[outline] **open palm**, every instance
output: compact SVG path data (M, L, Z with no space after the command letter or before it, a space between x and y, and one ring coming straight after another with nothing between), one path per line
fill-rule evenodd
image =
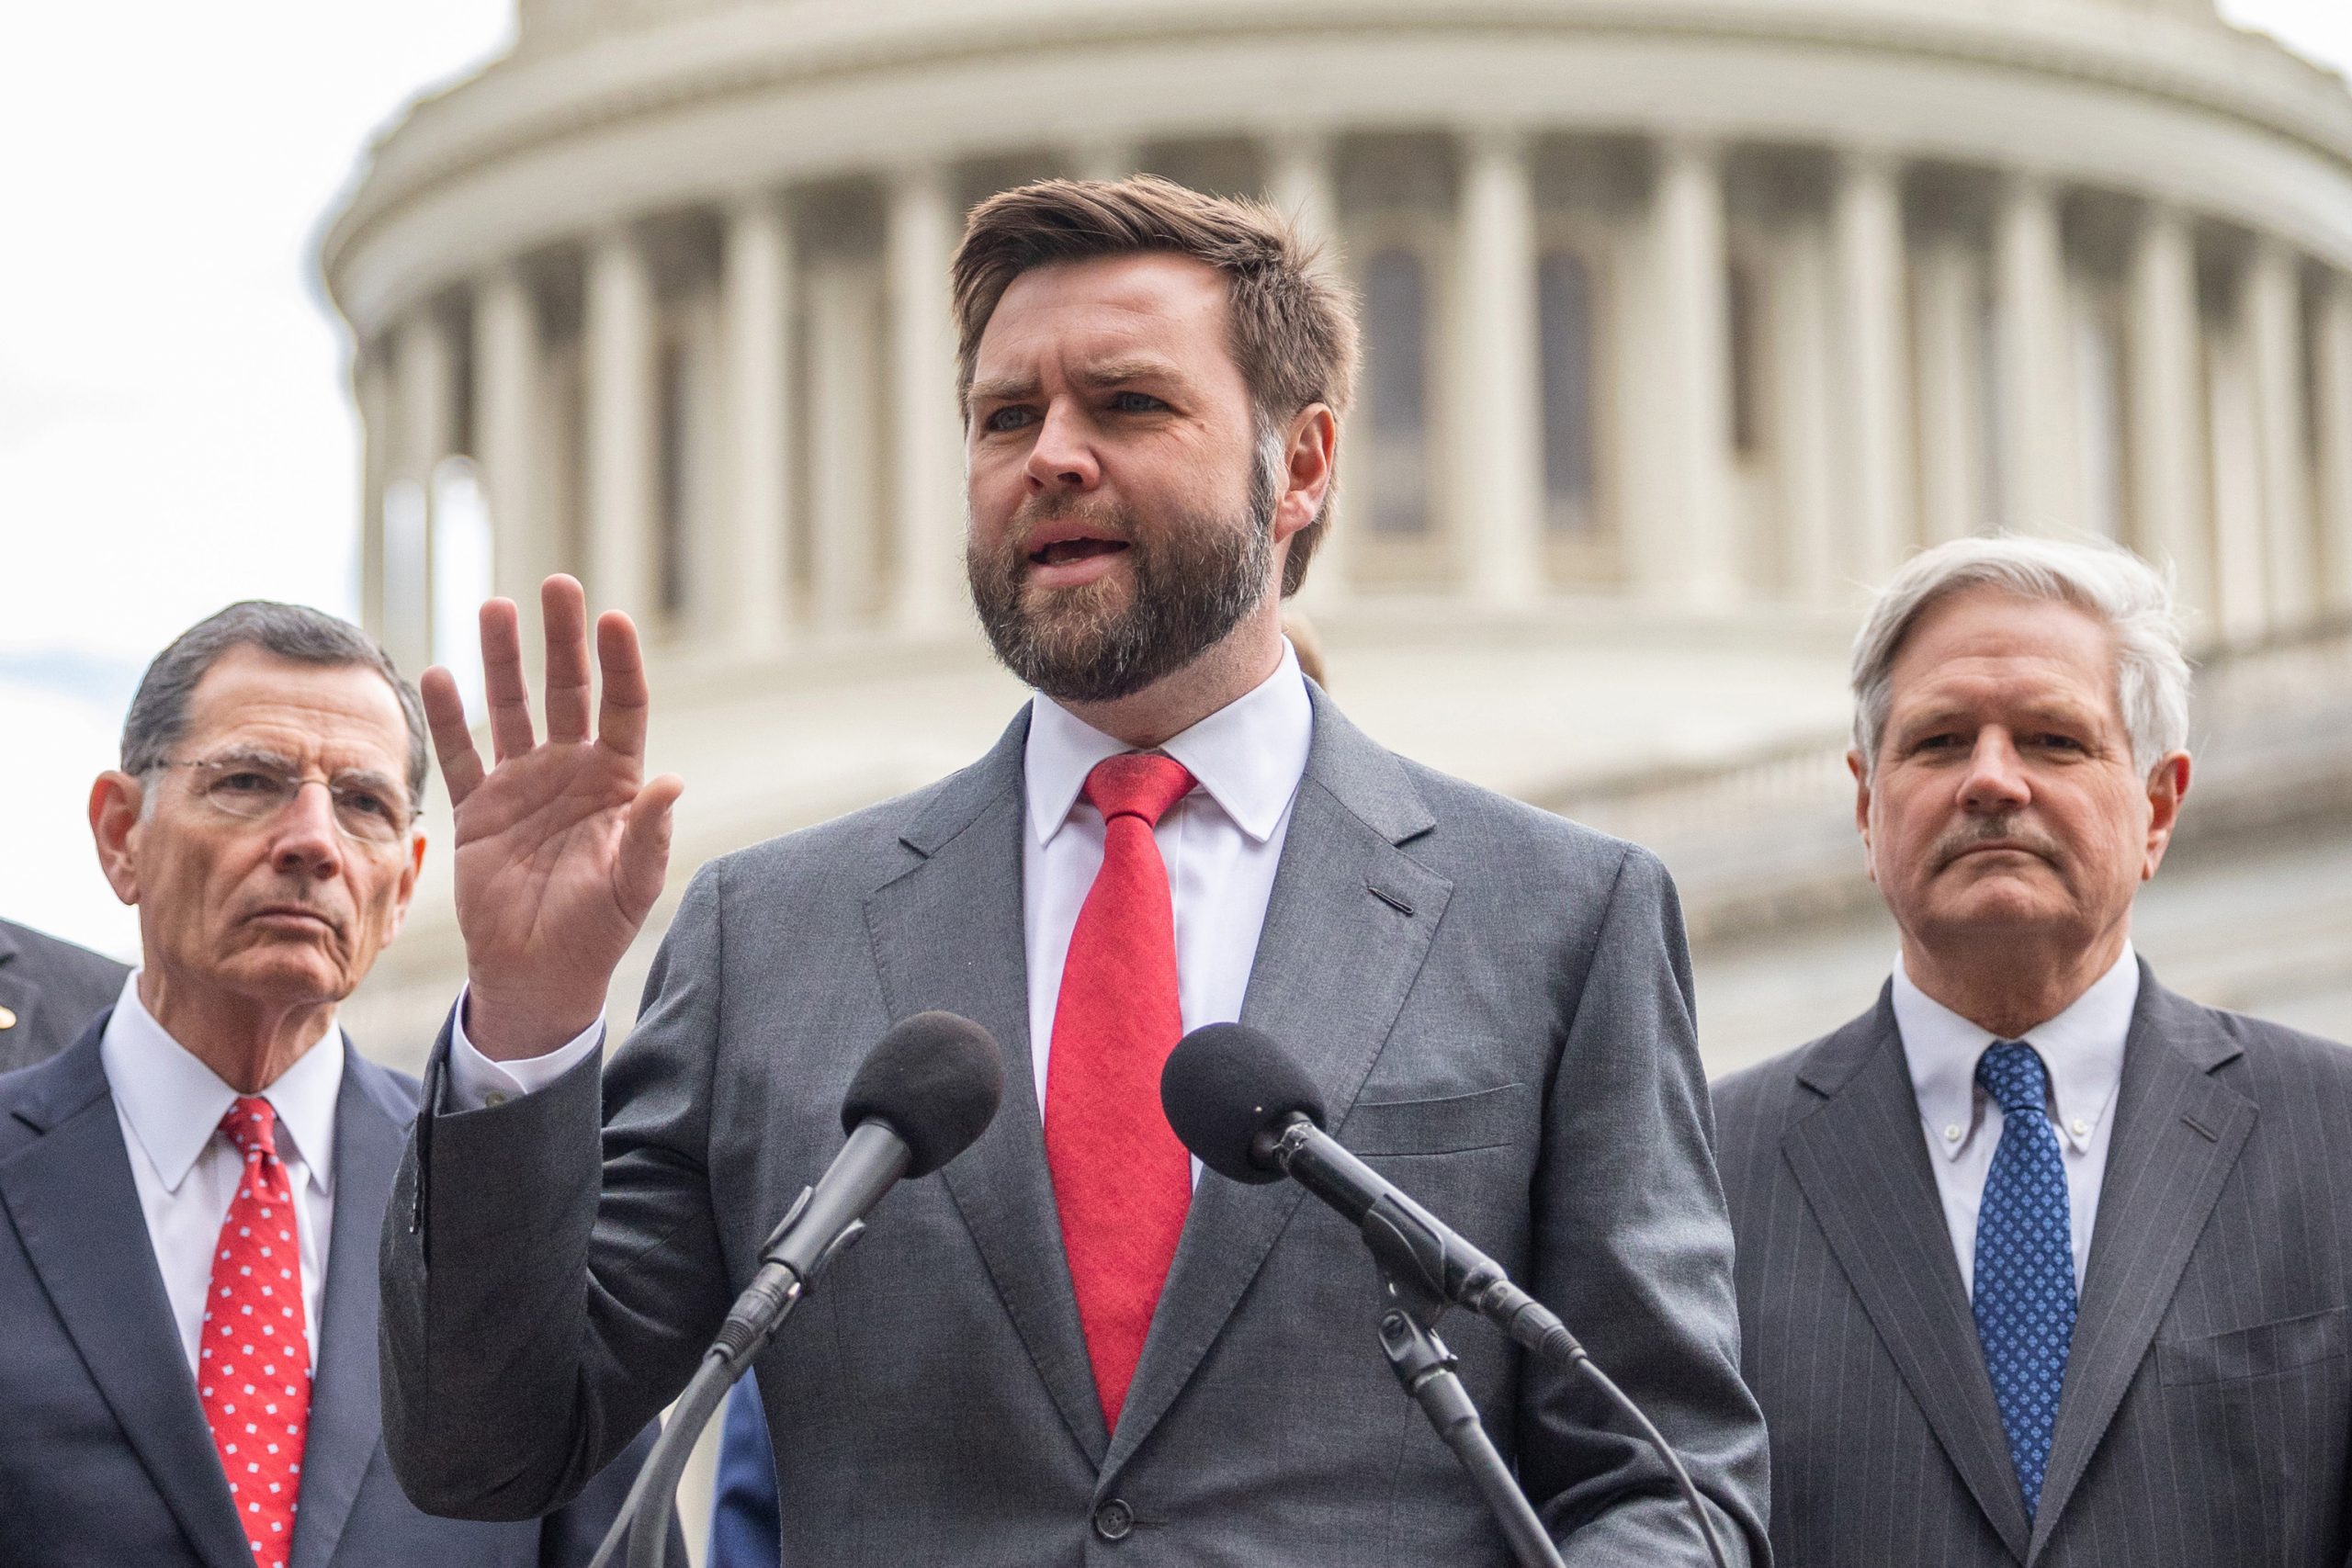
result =
M485 1055L508 1059L545 1054L591 1025L602 1008L610 977L662 889L673 807L683 786L674 776L642 779L649 693L636 631L625 614L608 610L594 626L602 688L591 733L592 694L585 597L577 581L557 575L541 587L546 642L546 738L537 739L522 662L518 612L511 600L492 599L481 611L481 647L494 765L486 769L475 748L454 680L445 669L429 670L421 683L430 729L455 813L455 902L469 964L468 1035Z

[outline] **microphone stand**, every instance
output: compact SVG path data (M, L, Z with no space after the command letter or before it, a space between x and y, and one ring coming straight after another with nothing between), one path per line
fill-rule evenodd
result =
M1397 1380L1468 1472L1502 1530L1520 1568L1565 1568L1557 1550L1489 1438L1456 1372L1457 1359L1432 1330L1451 1303L1430 1285L1424 1259L1418 1256L1410 1238L1375 1210L1367 1216L1362 1231L1373 1251L1389 1303L1378 1325L1382 1348Z
M1410 1210L1384 1196L1368 1210L1359 1226L1394 1304L1381 1321L1382 1346L1397 1377L1476 1482L1522 1566L1560 1564L1555 1548L1487 1438L1453 1369L1457 1360L1430 1330L1451 1303L1444 1291L1447 1249L1442 1235L1433 1235ZM1711 1519L1685 1465L1649 1418L1594 1361L1572 1335L1557 1324L1533 1346L1539 1357L1589 1380L1635 1425L1668 1470L1714 1568L1725 1568L1725 1557Z
M774 1257L811 1200L814 1189L805 1188L765 1244L763 1263L738 1301L690 1382L680 1395L589 1567L609 1568L624 1539L628 1542L627 1568L663 1568L663 1553L675 1503L675 1491L696 1440L734 1385L800 1300L809 1280ZM865 1223L854 1220L822 1254L809 1272L811 1278L864 1235Z

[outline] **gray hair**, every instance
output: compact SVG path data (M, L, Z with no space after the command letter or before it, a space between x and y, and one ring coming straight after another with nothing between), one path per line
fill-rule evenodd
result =
M2067 603L2106 623L2116 643L2118 705L2132 743L2135 767L2143 777L2165 757L2188 747L2190 669L2182 649L2183 634L2167 577L2120 545L2004 536L1957 539L1925 550L1909 560L1878 595L1854 643L1851 681L1855 702L1853 739L1866 773L1873 767L1892 701L1892 669L1908 635L1928 609L1951 594L1980 586L1996 586L2022 598Z
M427 772L426 728L419 695L375 638L350 623L307 606L259 600L239 602L194 625L173 641L148 667L127 713L121 737L120 771L141 778L167 761L168 752L186 736L191 699L201 679L221 657L238 647L254 647L286 660L321 667L361 666L379 673L391 687L408 729L407 786L412 809L421 805Z

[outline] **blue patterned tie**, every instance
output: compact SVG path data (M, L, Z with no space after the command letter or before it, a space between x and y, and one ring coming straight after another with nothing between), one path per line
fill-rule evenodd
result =
M1984 1185L1975 1238L1973 1313L2029 1519L2038 1508L2076 1313L2067 1184L2060 1147L2046 1111L2047 1076L2042 1061L2029 1044L1996 1041L1982 1054L1975 1080L2004 1111L2004 1126Z

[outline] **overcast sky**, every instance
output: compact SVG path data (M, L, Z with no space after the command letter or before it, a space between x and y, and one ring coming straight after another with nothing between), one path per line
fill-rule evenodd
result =
M143 662L179 629L235 597L281 597L350 615L356 604L356 456L345 377L345 345L312 272L317 231L368 140L418 90L461 73L505 45L512 0L240 0L232 6L81 2L14 6L0 28L0 184L7 208L0 263L0 913L130 956L137 930L97 876L81 812L90 778L110 764L122 708ZM2224 11L2340 68L2352 68L2352 0L2225 0Z

